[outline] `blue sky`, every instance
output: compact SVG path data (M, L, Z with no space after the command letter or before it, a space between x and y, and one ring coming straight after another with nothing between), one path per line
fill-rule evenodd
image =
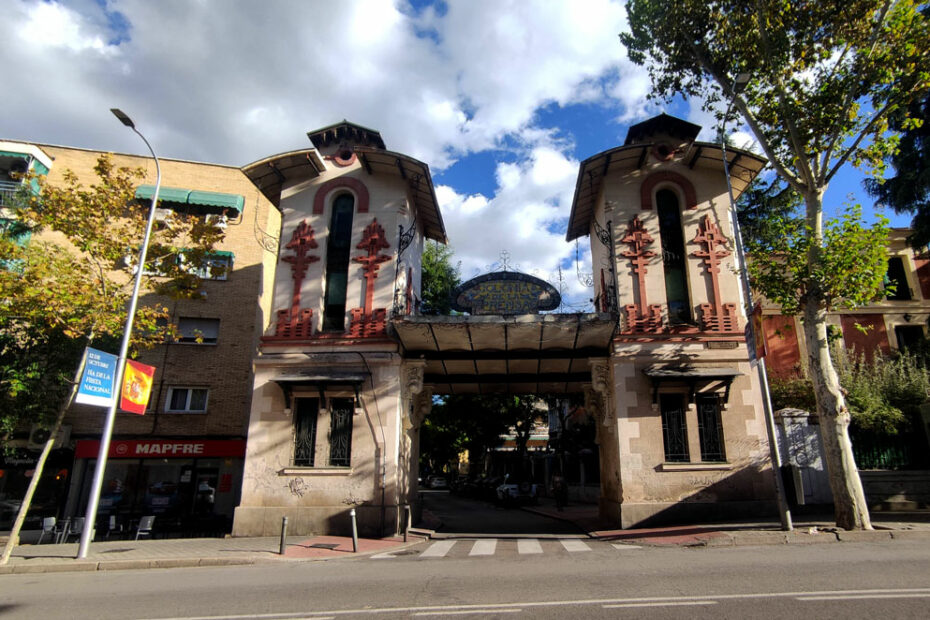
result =
M649 85L644 69L629 62L616 34L626 27L622 3L610 0L537 1L531 0L343 0L339 2L184 0L0 0L0 49L13 78L5 92L0 137L141 154L144 147L111 116L108 108L119 107L131 115L161 156L238 165L309 144L306 132L345 119L380 130L389 149L406 153L430 165L451 243L466 279L486 270L508 251L511 265L553 281L562 265L564 293L581 304L591 295L574 274L575 245L563 242L579 161L622 143L629 125L664 111L705 126L701 139L713 139L709 118L695 101L662 107L645 100ZM850 192L858 195L868 212L871 207L856 173L848 170L831 185L827 203L839 205Z

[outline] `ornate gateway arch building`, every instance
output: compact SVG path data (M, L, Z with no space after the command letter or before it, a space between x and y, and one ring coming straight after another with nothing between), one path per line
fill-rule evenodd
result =
M472 314L428 318L417 313L424 239L445 242L445 232L427 165L386 148L378 132L345 122L309 133L314 148L282 154L245 166L244 172L283 215L276 273L265 278L274 291L274 318L265 331L257 359L241 503L235 514L233 535L275 535L287 515L291 534L346 531L349 509L356 508L363 536L398 532L405 505L416 505L419 428L436 395L455 393L584 394L586 407L597 418L601 473L600 508L607 525L627 527L648 522L774 512L774 493L760 390L750 366L728 208L727 187L720 146L694 141L700 128L664 114L631 128L625 144L582 162L566 238L590 237L593 260L597 314L539 314L514 302L534 286L514 276L498 290L471 294ZM764 165L754 154L728 149L734 192L740 193ZM543 309L547 292L535 291ZM492 299L508 298L503 310Z

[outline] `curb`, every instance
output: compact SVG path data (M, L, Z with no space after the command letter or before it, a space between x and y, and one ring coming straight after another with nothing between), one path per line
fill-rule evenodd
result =
M554 515L532 506L519 506L519 509L530 513L554 519L574 525L578 530L592 539L597 539L593 532L589 531L585 528L578 524L578 522L566 515Z
M363 551L344 556L297 558L282 556L275 552L269 552L265 555L254 557L217 557L183 558L131 559L120 560L44 562L30 563L18 562L0 566L0 575L9 574L29 574L67 572L88 572L118 570L159 569L253 565L280 562L297 563L333 560L344 560L368 556L385 552L382 548L377 550ZM399 544L390 551L399 551L420 543L424 539L418 539Z

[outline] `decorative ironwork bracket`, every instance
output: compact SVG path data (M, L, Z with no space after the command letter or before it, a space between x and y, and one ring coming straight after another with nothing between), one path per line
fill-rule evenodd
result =
M397 258L399 259L403 253L411 244L415 235L417 219L415 214L414 219L409 228L405 232L403 225L399 225L399 233Z
M606 227L601 227L596 218L592 218L596 236L601 243L612 252L612 242L611 225L611 221L607 220Z

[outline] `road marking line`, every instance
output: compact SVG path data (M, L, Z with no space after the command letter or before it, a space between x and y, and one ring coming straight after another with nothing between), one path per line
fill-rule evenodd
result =
M718 603L715 601L683 601L679 602L666 602L644 603L635 603L617 604L603 605L602 608L607 609L627 608L650 607L683 606L714 605Z
M474 542L474 544L468 556L485 556L492 555L495 553L497 541L496 539L482 539Z
M641 549L642 547L637 545L633 545L618 543L612 543L612 545L615 549L622 550L637 549Z
M877 599L912 598L930 598L930 593L902 593L900 594L864 594L866 595L853 594L845 596L799 596L796 600L803 601L817 601L840 600L854 600Z
M726 600L757 600L787 598L810 600L817 596L892 595L909 595L930 594L930 588L900 588L894 589L842 590L826 590L805 592L797 591L721 594L690 596L580 599L548 601L524 601L498 604L494 609L498 614L510 609L539 608L539 609L590 605L616 605L688 603L707 602L711 604ZM184 616L167 618L163 617L149 620L285 620L294 620L302 618L340 617L350 615L378 615L404 613L451 613L486 608L486 605L469 604L423 606L363 608L318 611L235 614L221 614L206 616Z
M455 540L442 540L436 542L419 555L422 558L437 558L444 557L449 552L456 542Z
M561 539L560 542L565 549L570 552L578 552L591 551L591 549L586 543L581 540L575 539Z
M411 614L414 616L439 616L462 615L485 614L514 613L521 613L523 609L512 609L488 608L486 609L479 609L459 611L422 612Z
M540 543L537 539L520 539L517 541L518 553L521 554L539 554L543 553Z

